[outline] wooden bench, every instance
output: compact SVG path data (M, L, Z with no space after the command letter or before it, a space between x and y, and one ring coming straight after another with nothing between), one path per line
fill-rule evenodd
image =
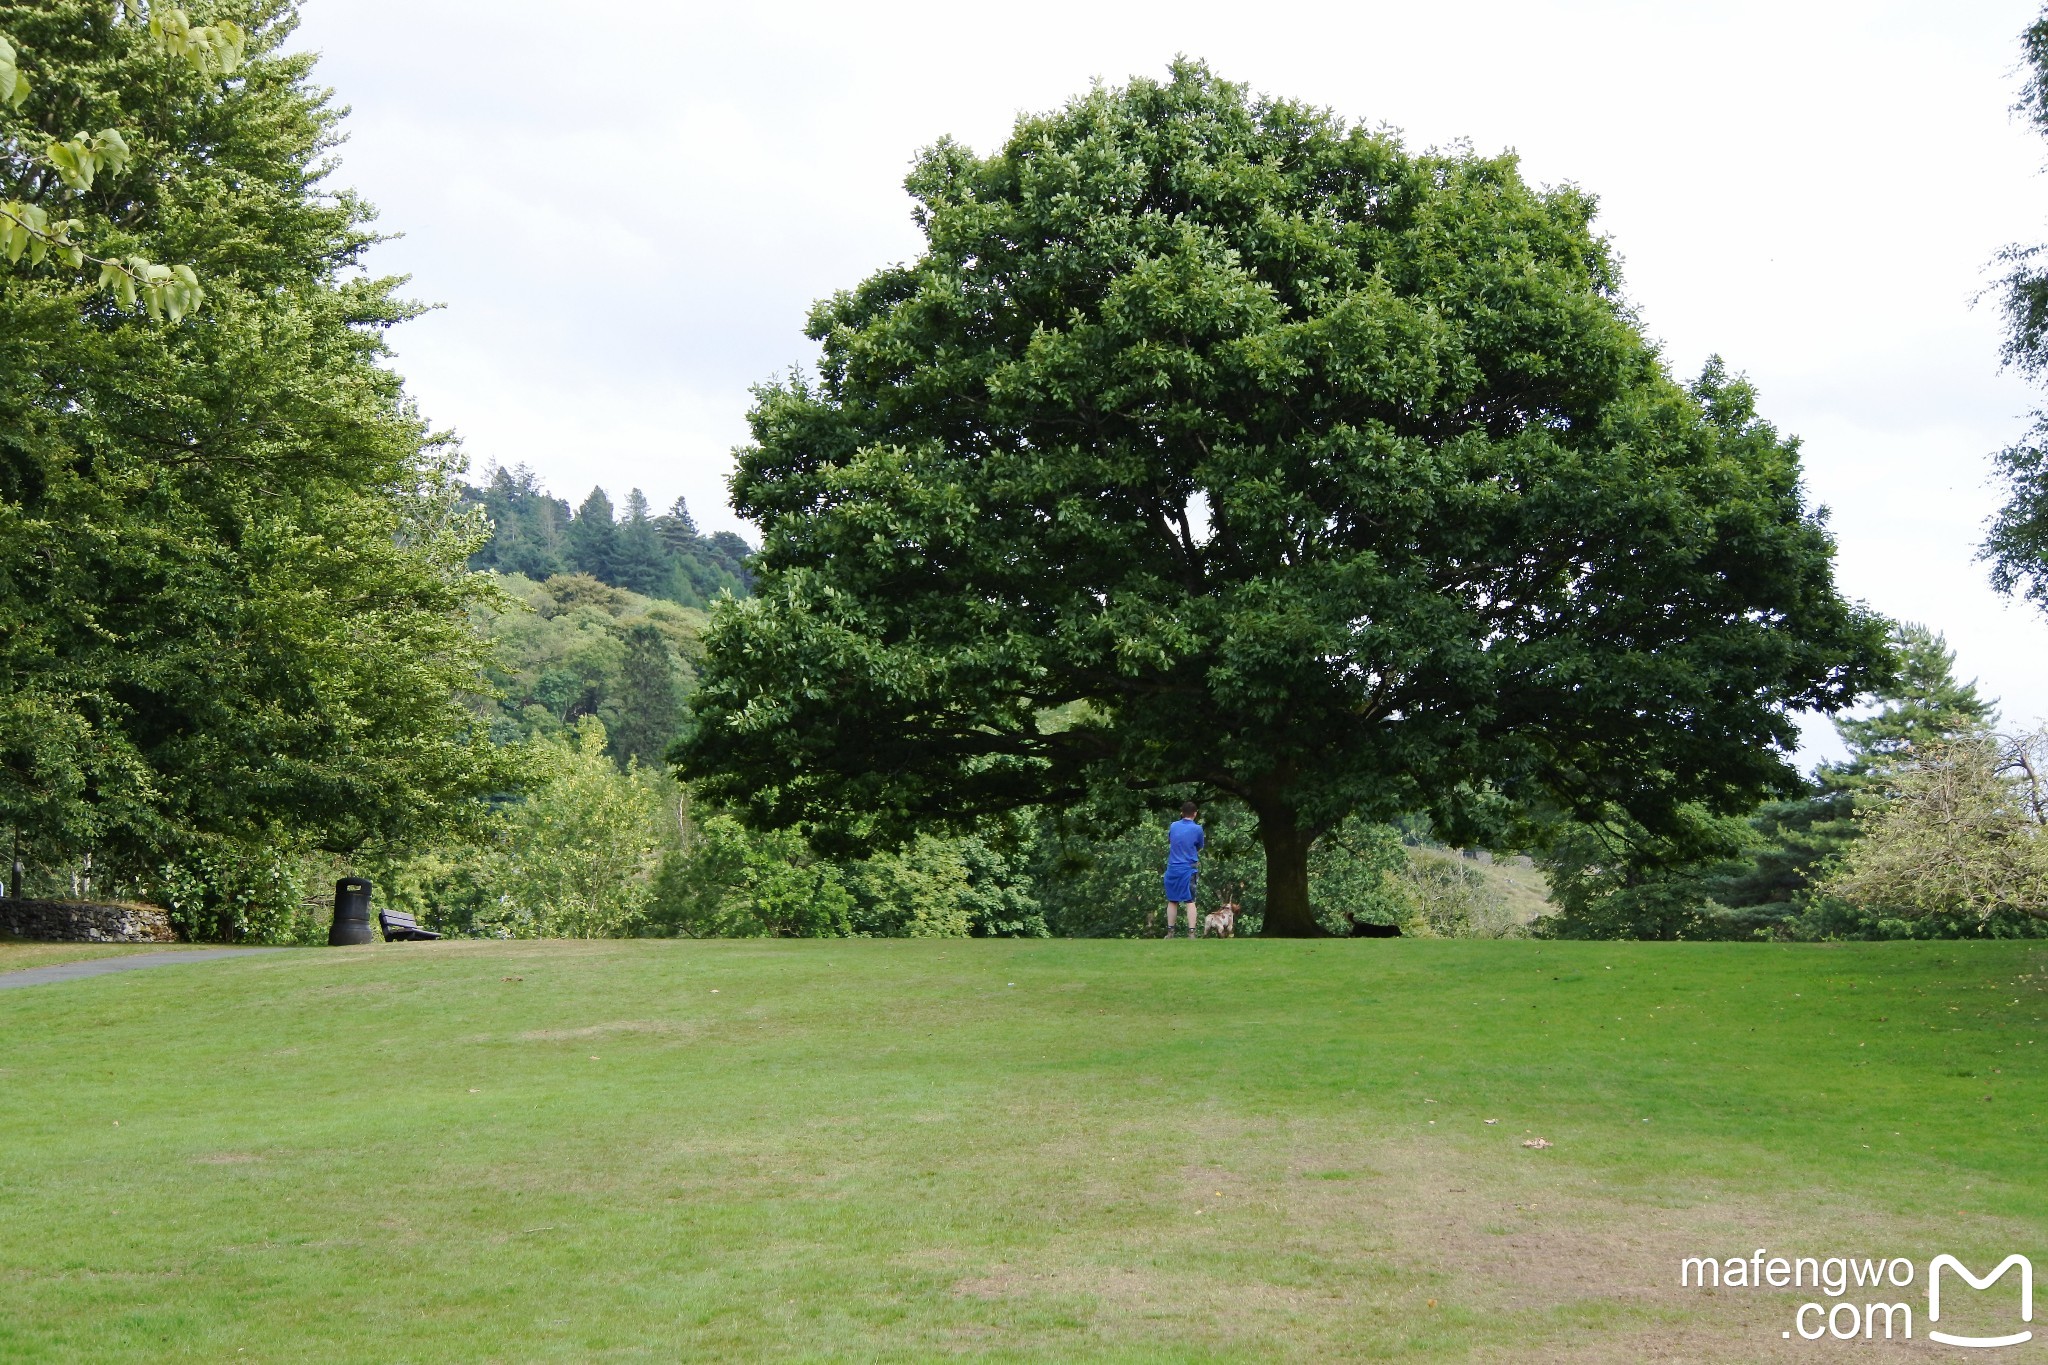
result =
M438 940L443 936L439 933L421 928L412 914L387 909L379 911L379 920L385 941L415 941Z

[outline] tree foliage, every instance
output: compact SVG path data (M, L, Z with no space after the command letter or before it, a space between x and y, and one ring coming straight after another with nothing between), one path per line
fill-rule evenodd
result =
M1995 475L2005 488L2005 500L1992 520L1980 557L1989 563L1994 586L2003 593L2018 593L2042 610L2048 610L2048 413L2037 412L2029 435L1995 456ZM2006 271L1994 289L2007 329L2002 359L2030 379L2040 380L2048 368L2048 248L2038 244L2008 246L1999 258ZM2048 135L2048 10L2021 33L2025 84L2013 110L2044 135Z
M464 698L483 690L482 650L468 615L488 587L464 566L481 528L454 505L454 453L423 426L388 367L385 332L414 313L389 281L359 273L372 238L366 205L323 184L339 116L309 78L312 58L280 51L294 20L288 3L226 3L217 10L246 34L247 60L225 81L217 69L169 56L134 8L87 0L0 5L0 26L21 48L36 96L0 116L0 133L15 147L89 127L119 127L133 157L63 190L33 159L0 158L0 198L27 201L64 193L68 213L112 252L189 261L207 285L207 308L172 327L140 317L80 278L21 261L0 276L0 819L45 866L90 851L109 880L144 887L173 865L228 864L254 849L358 846L401 832L420 839L476 813L475 799L516 779Z
M1910 761L1924 748L1980 738L1989 734L1997 722L1996 703L1980 696L1975 680L1963 681L1955 673L1956 656L1943 635L1927 626L1908 622L1895 626L1889 641L1894 661L1894 677L1875 695L1879 707L1868 716L1843 715L1834 724L1849 753L1845 761L1824 765L1818 776L1822 787L1831 790L1855 790L1881 781L1891 768Z
M2048 919L2048 768L2048 732L2002 740L1982 735L1922 747L1887 771L1887 801L1859 816L1863 835L1821 885L1824 893L1899 919L1955 917L1982 923L2004 913Z
M475 915L475 930L501 937L617 937L633 931L643 915L663 849L674 841L671 828L677 816L674 787L659 774L629 762L623 773L608 756L605 726L594 716L584 716L569 735L533 740L537 785L528 797L506 808L490 836L497 894Z
M597 715L609 733L611 751L621 765L635 756L644 764L659 762L683 723L682 699L695 677L691 663L702 613L605 585L586 575L572 574L537 583L516 574L500 580L506 600L477 614L491 647L487 674L494 695L481 705L494 739L501 743L566 733L585 715Z
M1838 716L1834 724L1848 752L1844 760L1821 765L1805 793L1766 802L1740 820L1691 809L1689 838L1655 837L1611 810L1603 821L1568 821L1551 832L1545 862L1560 911L1544 931L1563 938L1862 938L1980 933L1983 923L1935 914L1907 923L1876 900L1847 898L1830 874L1846 858L1853 858L1875 819L1893 803L1896 774L1936 752L1989 739L1996 708L1955 673L1955 655L1940 634L1921 624L1894 626L1888 645L1892 658L1891 678L1869 699L1877 704L1867 714Z
M1267 932L1314 932L1307 868L1315 838L1355 815L1377 823L1421 809L1457 838L1504 802L1619 808L1648 829L1670 829L1690 803L1731 811L1793 784L1789 708L1838 709L1880 668L1879 624L1835 593L1831 541L1801 495L1797 449L1757 416L1751 391L1715 363L1689 390L1672 382L1632 321L1588 194L1525 185L1512 158L1407 151L1397 139L1290 101L1259 99L1185 62L1166 80L1095 91L1052 114L1025 118L990 158L941 141L909 176L925 251L816 307L819 372L761 388L733 485L735 506L764 530L756 598L719 609L682 768L753 823L858 847L1024 805L1185 783L1240 799L1255 813L1266 862Z
M30 168L26 198L0 200L0 251L14 267L27 257L28 266L99 267L98 283L127 308L142 302L151 318L176 322L202 304L205 293L191 265L162 265L136 254L95 255L85 243L102 237L105 223L52 215L52 204L61 202L55 182L80 197L89 195L102 172L119 177L133 157L128 138L115 126L62 138L47 115L31 123L0 124L0 143L11 161ZM144 28L163 58L184 62L201 82L227 79L241 67L249 34L231 19L196 25L183 9L153 5ZM32 82L19 49L0 34L0 106L19 113L30 97ZM89 210L76 201L64 204L56 211ZM134 30L139 16L131 7L127 25Z
M702 536L681 497L661 516L650 515L645 495L636 488L628 494L624 521L617 520L609 496L594 488L579 514L541 489L531 470L497 468L483 487L464 487L465 504L479 508L492 526L492 537L471 556L471 567L544 579L563 573L584 573L607 584L692 607L707 607L725 592L745 596L751 581L745 562L752 550L731 531Z

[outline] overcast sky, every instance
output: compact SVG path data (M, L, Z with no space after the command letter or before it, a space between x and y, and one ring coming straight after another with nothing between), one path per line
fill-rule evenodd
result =
M378 250L378 268L413 275L415 296L445 306L398 334L399 364L428 417L461 433L473 466L529 464L559 496L640 486L659 507L683 495L706 529L742 529L723 501L731 448L744 438L748 387L812 356L801 329L809 303L919 249L901 179L915 150L948 133L988 152L1021 112L1053 108L1094 81L1161 74L1175 53L1204 58L1223 76L1400 130L1417 148L1467 138L1481 153L1514 148L1534 181L1572 181L1598 195L1634 304L1682 378L1716 352L1757 383L1766 417L1803 439L1810 495L1831 510L1844 589L1888 614L1941 628L2013 724L2048 716L2048 623L1991 593L1973 554L1995 499L1987 455L2022 433L2036 394L1998 368L1996 310L1972 304L2001 245L2048 238L2048 146L2012 118L2018 33L2037 11L2028 2L1962 0L1941 4L1474 2L935 4L720 6L613 0L603 6L445 0L307 0L298 44L323 54L319 74L353 110L338 178L376 203L397 240Z

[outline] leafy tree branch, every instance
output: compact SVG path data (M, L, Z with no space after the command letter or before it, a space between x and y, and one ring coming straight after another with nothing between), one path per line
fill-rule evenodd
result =
M37 202L0 201L0 251L13 266L26 257L33 268L52 256L74 269L99 266L98 287L108 290L123 307L133 308L139 300L152 318L176 322L202 305L206 294L189 264L161 265L139 255L97 255L77 240L85 225L76 218L56 219ZM151 12L147 31L165 55L184 62L202 76L224 79L243 65L248 33L229 19L197 26L183 9L169 8ZM81 132L69 139L50 139L43 148L44 163L73 193L88 193L102 173L119 176L134 160L127 140L118 129L104 128L96 133ZM18 111L30 95L30 82L21 68L21 52L7 36L0 33L0 103Z

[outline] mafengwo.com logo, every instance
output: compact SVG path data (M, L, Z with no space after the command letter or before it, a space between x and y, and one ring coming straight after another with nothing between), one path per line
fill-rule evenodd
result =
M1779 1334L1786 1339L1849 1341L1908 1340L1915 1338L1915 1305L1925 1306L1917 1325L1927 1340L1950 1346L1989 1349L2018 1346L2033 1340L2033 1265L2026 1255L2010 1254L1981 1276L1954 1254L1937 1254L1921 1265L1909 1258L1781 1256L1759 1247L1750 1257L1686 1257L1680 1263L1680 1286L1689 1289L1812 1290L1816 1297L1795 1307L1792 1324ZM1964 1298L1964 1291L1994 1291L1995 1299Z

